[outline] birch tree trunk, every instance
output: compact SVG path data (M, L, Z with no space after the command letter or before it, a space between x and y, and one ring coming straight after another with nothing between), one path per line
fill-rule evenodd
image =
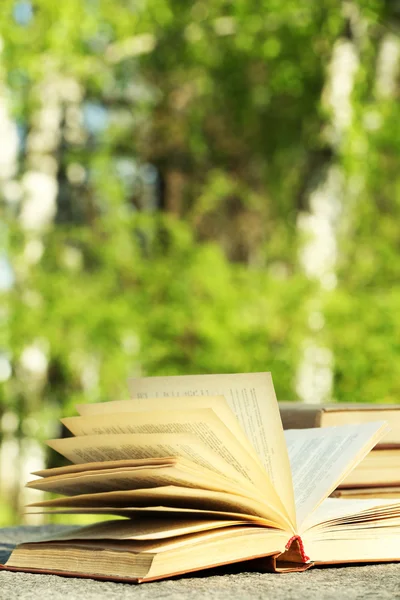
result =
M299 235L304 237L300 260L306 275L317 282L316 291L309 304L308 323L309 335L304 341L303 355L297 373L296 389L301 401L316 404L333 400L333 379L334 357L330 348L321 342L325 321L322 306L322 297L324 293L335 288L337 282L336 269L338 250L337 234L339 221L343 212L345 187L344 174L338 158L345 143L347 134L352 124L353 114L351 96L360 61L359 56L359 47L360 17L355 6L347 2L342 5L348 22L348 35L340 37L334 46L330 63L327 70L327 79L322 94L322 103L329 112L330 118L324 133L332 157L331 162L324 164L316 177L316 182L309 191L308 212L299 213L298 224Z

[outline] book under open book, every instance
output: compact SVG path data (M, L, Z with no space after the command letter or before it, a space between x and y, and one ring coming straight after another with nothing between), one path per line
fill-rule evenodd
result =
M390 425L390 430L382 437L374 448L348 475L340 484L334 493L335 497L350 498L400 498L400 404L382 405L338 403L319 405L306 404L298 402L279 402L280 413L284 429L297 429L317 427L325 427L348 424L353 424L377 421L387 421Z
M280 413L284 429L292 429L333 426L385 420L390 423L390 428L377 444L377 448L388 449L400 446L400 404L385 404L349 403L338 402L319 405L296 402L280 401L279 405Z
M142 582L246 560L244 567L280 571L303 570L317 564L400 560L400 500L346 500L327 497L387 432L387 424L383 422L325 428L283 431L271 377L267 372L246 374L143 378L130 381L131 400L77 406L80 416L61 419L74 437L48 441L50 446L70 460L72 464L35 473L39 478L27 484L32 488L64 496L31 503L30 510L57 513L80 513L114 515L120 518L77 529L58 537L17 546L4 568L9 569L116 580Z

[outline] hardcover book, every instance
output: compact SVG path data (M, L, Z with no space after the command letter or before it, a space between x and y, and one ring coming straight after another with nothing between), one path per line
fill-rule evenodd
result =
M389 426L381 421L322 428L284 431L270 373L245 374L142 378L130 381L131 400L82 405L78 407L79 416L61 419L73 437L48 441L49 445L69 460L72 464L35 473L37 478L28 484L31 488L60 495L56 498L40 499L29 507L29 511L105 515L115 518L37 542L20 544L12 553L4 569L140 583L231 563L243 562L243 569L273 570L278 572L299 571L320 564L398 561L400 557L400 500L347 500L328 497L387 432Z
M323 427L347 424L352 424L385 420L390 423L390 428L378 443L377 448L383 448L400 447L400 404L394 404L340 403L331 403L323 405L319 405L296 402L279 402L279 406L284 429L295 429L302 428Z

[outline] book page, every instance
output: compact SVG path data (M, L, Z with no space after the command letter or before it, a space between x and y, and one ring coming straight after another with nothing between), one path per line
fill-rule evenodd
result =
M338 485L355 466L371 449L386 431L387 425L381 422L317 429L287 430L285 434L291 465L293 482L295 493L296 508L298 524L301 529L305 520Z
M235 485L227 478L202 471L188 468L183 465L176 466L147 467L93 471L76 474L43 478L28 482L27 487L40 490L69 496L81 494L122 490L130 490L171 485L207 489L245 495L239 485Z
M321 504L307 519L302 528L310 530L315 527L317 534L319 531L332 530L332 525L338 524L343 525L347 528L350 527L350 522L357 523L362 523L364 527L374 522L377 518L391 518L394 516L399 517L400 504L399 499L395 500L369 499L344 499L327 498Z
M27 542L19 545L12 553L6 566L34 568L57 574L61 571L85 575L90 574L120 578L145 577L147 569L149 581L155 576L168 576L209 567L255 558L278 554L284 550L287 535L280 531L265 528L236 525L233 526L208 530L164 538L147 540L113 539L75 539L71 541L53 538L43 541L39 544ZM149 570L150 563L153 570Z
M233 519L239 521L244 521L249 523L267 527L269 526L270 520L260 517L252 515L246 515L242 513L211 510L206 510L177 507L156 506L146 507L111 507L88 506L84 507L68 509L49 508L45 510L33 509L24 512L27 514L41 514L52 515L56 514L99 515L111 515L125 518L127 517L135 519L146 519L153 517L163 521L166 516L182 519L188 518L197 520L212 519Z
M60 421L76 436L100 434L141 433L151 434L156 442L158 433L185 433L193 435L211 450L217 454L255 487L254 494L260 493L285 511L278 496L267 475L259 462L246 452L232 433L219 418L212 409L202 409L198 410L182 410L178 411L162 410L155 412L142 411L138 413L127 413L103 414L64 418Z
M197 375L139 378L129 379L130 394L135 398L172 398L182 396L224 396L258 455L276 490L287 510L293 523L296 519L294 504L294 500L289 461L278 406L270 373L247 373L243 374Z
M346 529L338 536L334 538L329 534L323 539L314 539L313 531L306 531L302 537L307 553L312 561L317 564L330 563L350 563L398 561L399 559L398 543L400 532L398 527L384 527L382 528L372 528L352 530L347 531Z
M91 462L65 465L61 467L54 467L32 472L31 474L41 477L47 477L64 476L64 475L81 473L89 471L109 469L109 470L127 468L158 466L176 465L178 460L183 460L176 457L164 457L162 458L128 459L129 460L115 460L96 462ZM191 464L191 461L187 461L187 464Z
M398 511L396 516L388 517L379 517L375 519L371 516L370 519L361 521L351 521L348 523L342 523L334 524L321 530L313 529L314 539L318 538L319 539L327 538L331 539L338 538L343 538L343 534L348 535L375 529L387 532L389 527L394 527L399 528L400 524L400 517ZM396 531L400 536L400 528Z
M107 461L119 461L133 459L150 459L150 460L175 457L181 457L187 459L204 468L230 477L235 481L242 483L243 479L238 472L194 436L187 434L158 434L156 441L152 434L105 434L103 435L92 435L50 440L46 443L52 448L75 464Z
M146 518L136 519L110 520L82 527L77 530L69 531L46 537L41 541L59 540L92 539L147 540L153 540L162 539L204 531L209 531L248 523L247 521L238 519L233 520L229 519L223 520L198 520L179 518L168 518L162 519Z
M148 434L141 433L135 434L130 433L126 434L85 435L69 438L53 440L47 442L49 446L73 462L82 463L97 461L121 460L135 458L169 457L173 456L185 458L205 468L228 477L239 484L243 491L254 497L260 496L252 483L223 458L212 450L195 436L190 434L170 433ZM293 527L286 513L281 507L279 499L275 505L273 497L263 497L262 500L269 511L280 515L281 522L286 524L291 532Z
M228 527L214 527L195 529L185 535L180 534L147 539L124 537L120 538L106 535L102 538L98 536L91 538L87 536L81 535L82 529L76 531L76 536L61 535L49 537L40 541L42 548L45 543L73 541L75 546L99 551L113 549L117 552L148 553L153 552L161 553L176 549L182 546L198 545L203 546L209 542L225 538L229 548L239 537L262 535L263 537L276 536L284 543L285 539L282 533L264 528L249 527L240 523L234 523ZM203 553L207 556L207 552Z
M153 507L161 506L181 508L190 508L208 511L212 510L250 515L264 518L271 527L282 528L282 517L265 504L252 499L223 492L218 492L206 490L172 486L166 486L147 489L85 494L69 497L64 497L32 503L27 506L46 508L52 507L67 508L82 508L92 506L104 507L113 506L116 510L120 507Z
M212 409L214 412L232 433L245 450L261 463L261 461L232 410L223 396L182 396L178 397L169 397L167 405L164 398L135 398L128 400L124 400L87 404L76 405L77 412L82 416L95 415L106 415L112 413L142 412L156 412L167 409L173 411L207 409Z

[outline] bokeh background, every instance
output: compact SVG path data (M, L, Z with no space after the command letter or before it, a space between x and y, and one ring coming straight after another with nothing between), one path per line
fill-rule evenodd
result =
M58 417L74 413L75 403L127 398L127 376L271 370L279 400L398 403L400 395L400 2L396 0L66 0L0 0L0 286L1 290L0 391L0 524L20 521L23 503L32 499L22 488L32 470L55 465L57 458L45 450L44 439L61 436Z

